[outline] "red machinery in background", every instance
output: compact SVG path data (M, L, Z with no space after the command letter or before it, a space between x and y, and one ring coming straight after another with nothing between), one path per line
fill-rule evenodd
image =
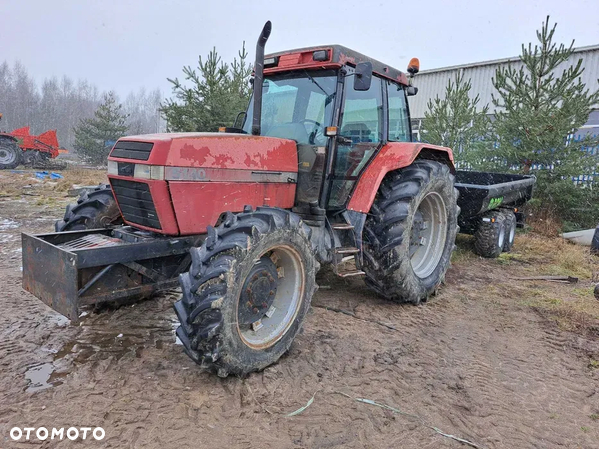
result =
M16 167L21 164L31 166L44 168L48 167L57 168L66 168L66 164L51 160L56 158L59 154L67 151L59 147L56 130L50 130L38 135L31 135L29 127L23 127L8 133L0 132L0 169L11 169Z

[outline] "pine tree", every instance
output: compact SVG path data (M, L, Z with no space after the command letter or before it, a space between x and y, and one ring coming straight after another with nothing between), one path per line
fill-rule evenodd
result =
M599 101L599 93L595 85L592 94L582 82L580 77L584 70L581 58L575 65L563 68L560 75L560 66L567 61L574 51L574 40L569 47L552 42L557 23L550 29L548 16L537 36L539 43L533 47L530 42L527 48L522 44L521 67L517 69L513 67L497 69L493 83L498 92L493 98L493 103L497 109L494 126L499 142L499 147L496 151L497 159L522 173L534 173L545 182L585 173L597 165L597 159L587 151L589 146L597 146L599 140L590 138L580 141L573 141L567 137L586 122L593 106Z
M232 64L227 64L222 61L215 48L209 54L205 62L200 55L197 70L187 66L183 68L186 82L190 82L190 87L185 86L178 78L167 80L173 84L174 98L166 100L162 108L163 114L168 124L169 131L218 131L219 127L232 125L238 113L246 110L250 93L249 78L251 74L251 67L247 63L247 53L244 43L239 54L239 59L235 58Z
M448 147L453 149L459 160L468 163L470 158L477 148L485 144L488 137L490 124L488 113L489 106L485 105L478 110L480 99L478 94L472 100L469 95L471 88L471 80L465 82L463 73L459 73L454 80L450 78L446 87L444 99L437 97L433 100L429 99L422 126L423 132L422 139L429 143Z
M106 165L108 155L115 141L127 133L128 127L126 123L127 119L127 115L122 112L122 106L118 102L115 92L109 92L103 96L103 101L95 112L93 118L87 119L81 119L79 125L74 129L75 137L75 148L80 156L90 163L100 165Z
M599 197L593 189L574 185L571 177L598 172L599 156L588 151L599 144L599 138L590 136L578 141L571 138L576 129L585 124L593 106L599 102L599 92L596 85L592 86L592 92L580 81L584 68L580 58L575 65L563 66L574 51L574 41L567 47L553 41L556 25L550 28L548 16L537 36L538 44L522 46L521 65L518 69L512 66L497 68L493 82L497 92L492 101L497 110L493 125L498 143L497 148L490 148L484 157L479 157L491 168L504 171L509 170L538 176L535 197L546 206L555 208L564 220L572 221L574 226L591 224L599 219ZM595 211L590 213L585 204Z

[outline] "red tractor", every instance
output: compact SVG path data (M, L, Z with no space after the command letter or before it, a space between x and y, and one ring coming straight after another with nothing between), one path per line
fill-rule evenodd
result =
M144 295L179 284L183 294L174 306L181 324L176 333L189 356L197 363L222 375L247 373L268 367L287 351L302 324L317 286L314 277L322 264L331 264L339 276L364 276L369 288L388 299L416 304L427 299L443 282L459 227L452 150L412 141L407 96L417 93L405 73L342 46L332 45L300 49L264 56L264 46L272 28L268 21L258 41L252 97L242 127L222 129L221 133L178 133L123 137L115 145L107 161L110 185L84 195L56 226L58 233L34 236L23 234L23 287L76 322L80 305ZM503 217L493 235L495 248L502 252L506 231ZM527 198L506 195L494 205L523 203ZM104 229L122 221L126 224Z
M52 130L47 131L39 135L30 135L30 127L24 127L15 130L9 133L0 132L0 169L12 169L22 164L32 166L48 167L51 165L57 168L65 168L64 164L50 163L51 159L55 159L60 154L56 131ZM0 121L3 115L0 114Z

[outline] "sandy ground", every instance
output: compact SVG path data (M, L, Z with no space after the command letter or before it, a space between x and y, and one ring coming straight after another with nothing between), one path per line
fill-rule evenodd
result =
M534 246L548 244L542 240L520 235L516 243L524 252L497 260L484 260L470 254L468 238L460 238L458 253L439 294L421 306L404 306L383 301L366 289L360 279L343 280L326 271L318 276L320 286L303 329L286 357L264 371L242 379L233 377L224 379L200 371L175 343L173 332L176 322L171 306L177 296L176 291L137 304L92 312L76 327L21 288L21 260L19 232L49 232L67 200L63 195L49 203L34 195L0 195L0 448L26 447L201 448L225 447L238 448L455 448L468 446L438 433L432 427L487 448L599 448L599 322L591 309L599 305L592 297L591 266L582 268L581 281L575 285L511 280L511 277L555 270L555 260ZM107 433L103 442L71 440L19 443L10 440L9 431L13 427L103 427ZM412 417L354 399L362 397L416 416ZM583 302L584 308L566 314L562 306ZM313 398L312 404L297 416L286 417Z

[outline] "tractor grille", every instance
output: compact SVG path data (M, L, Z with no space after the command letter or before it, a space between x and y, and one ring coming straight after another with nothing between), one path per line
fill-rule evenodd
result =
M126 221L156 229L161 229L160 223L150 191L148 184L139 182L117 179L111 179L111 184L115 194L117 202Z
M149 157L154 144L152 143L139 142L127 141L118 141L112 151L110 156L114 157L146 161Z

